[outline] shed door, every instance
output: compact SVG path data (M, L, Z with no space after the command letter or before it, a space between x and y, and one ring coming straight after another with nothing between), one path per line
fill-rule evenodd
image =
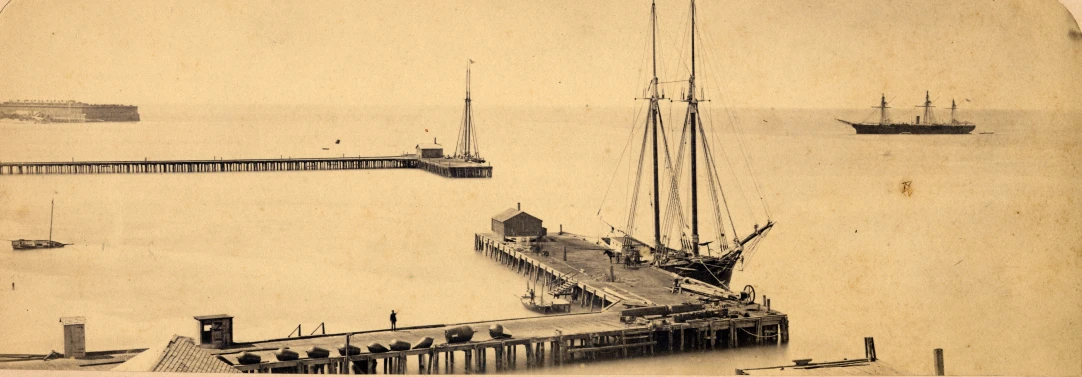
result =
M85 330L83 325L70 325L65 327L67 344L65 344L65 357L82 357L85 353Z
M223 324L221 320L213 322L211 333L211 342L214 347L218 348L222 348L224 344L223 337L224 330L222 324Z

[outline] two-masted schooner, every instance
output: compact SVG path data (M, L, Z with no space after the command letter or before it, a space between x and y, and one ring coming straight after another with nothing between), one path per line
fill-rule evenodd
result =
M611 226L615 235L606 239L628 265L648 265L706 283L728 289L734 268L743 260L774 225L767 212L765 225L755 225L744 235L740 235L729 208L716 166L716 157L711 148L699 108L702 90L696 82L696 5L691 0L691 48L690 75L686 82L685 94L679 100L686 103L686 112L675 160L670 153L659 102L666 99L659 87L657 72L657 20L656 3L651 5L651 23L652 77L648 89L649 110L642 134L642 143L625 226L621 229ZM652 159L652 180L653 238L649 244L634 237L637 206L648 146ZM700 190L709 192L714 227L713 240L704 241L700 233ZM663 213L662 207L662 175L668 175L666 191L667 202ZM685 209L682 200L685 194L690 197L690 206ZM652 254L652 260L644 260L643 251ZM678 237L680 246L674 248L669 246ZM700 189L700 181L705 178L707 186ZM726 220L733 233L726 232Z
M49 240L28 240L24 239L12 240L12 246L14 250L41 249L61 248L67 245L71 245L52 240L53 220L53 210L56 202L51 202Z

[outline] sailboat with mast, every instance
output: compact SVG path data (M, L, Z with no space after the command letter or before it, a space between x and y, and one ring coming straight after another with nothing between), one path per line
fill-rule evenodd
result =
M27 239L12 240L12 246L14 250L41 249L61 248L67 245L72 245L54 241L52 238L53 224L53 217L55 204L55 200L51 202L49 240L25 240Z
M651 7L651 24L652 78L648 87L649 99L648 115L644 126L636 173L632 187L627 221L622 229L611 228L618 235L608 238L627 265L648 265L706 283L729 289L734 268L743 261L774 226L764 201L763 209L766 214L766 223L762 226L756 225L744 236L739 235L717 171L715 157L705 130L699 106L705 91L698 86L696 74L696 4L691 0L691 50L690 72L685 93L678 100L687 104L686 112L675 160L670 151L659 102L667 99L659 88L660 82L657 75L657 21L656 2ZM652 157L652 180L653 238L649 244L634 237L638 200L648 146ZM700 191L708 191L713 212L714 239L704 242L700 234L699 201ZM686 217L681 195L690 196L690 204L686 209L691 215ZM667 194L661 191L662 175L667 175ZM661 198L664 193L668 198L663 214ZM643 251L652 254L652 261L644 260ZM707 187L699 188L700 178L706 178ZM679 247L668 246L675 238L679 238ZM717 256L709 245L713 243L718 248ZM726 218L732 234L725 231ZM739 140L743 136L733 135Z
M465 105L461 124L454 154L450 157L468 162L484 163L485 159L480 154L474 122L471 94L471 65L475 63L472 59L468 59L466 77L466 86Z

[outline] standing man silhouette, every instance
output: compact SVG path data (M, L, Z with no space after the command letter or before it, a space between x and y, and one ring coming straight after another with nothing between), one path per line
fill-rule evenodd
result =
M390 315L391 329L392 331L396 331L396 326L397 318L396 314L394 310L393 309Z

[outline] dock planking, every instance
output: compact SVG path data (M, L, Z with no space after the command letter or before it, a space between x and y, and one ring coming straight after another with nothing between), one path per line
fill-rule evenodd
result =
M177 173L258 172L390 169L420 169L448 178L492 178L492 166L470 161L450 158L421 158L414 153L399 156L307 158L233 159L189 160L99 161L14 162L0 162L0 175L100 174L154 174Z

